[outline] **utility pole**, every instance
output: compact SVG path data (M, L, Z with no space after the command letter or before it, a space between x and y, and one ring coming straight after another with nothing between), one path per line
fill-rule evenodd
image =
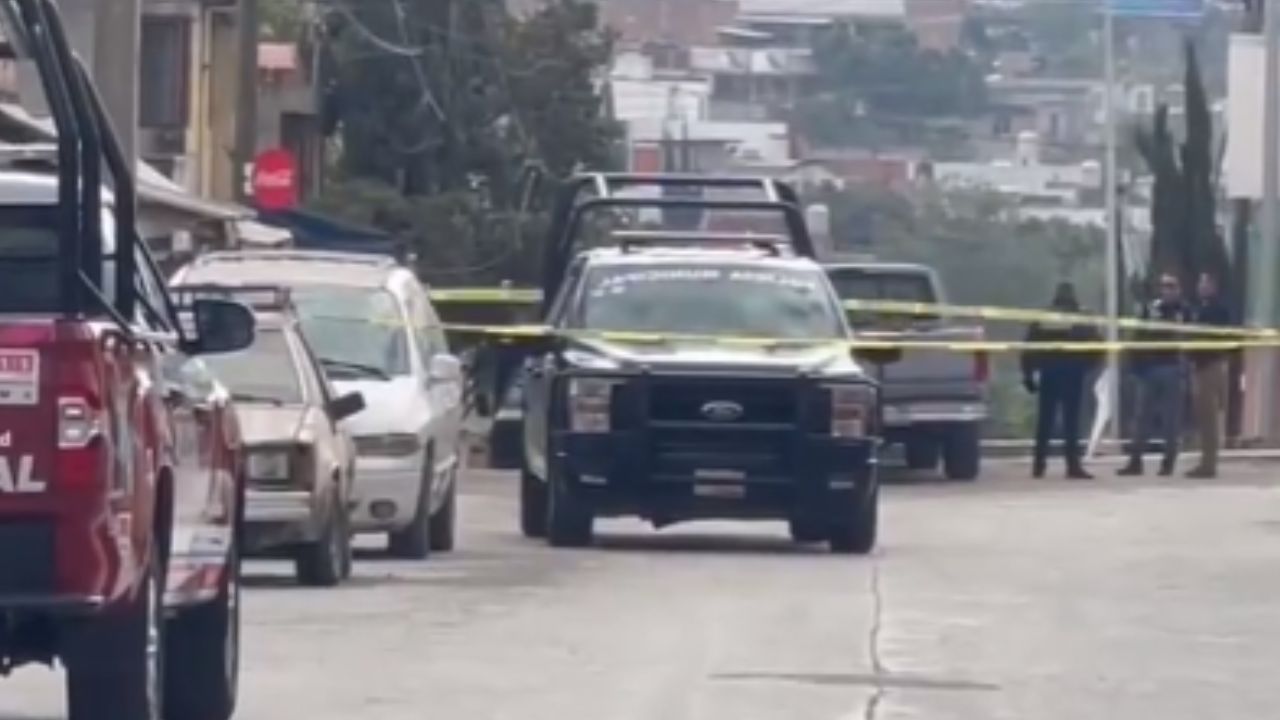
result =
M252 190L248 187L252 164L257 154L258 108L257 97L260 15L259 0L240 0L238 30L240 66L236 115L236 137L233 167L234 193L246 203L252 199Z
M1104 169L1104 188L1106 215L1106 246L1105 259L1106 281L1105 285L1107 318L1106 339L1113 346L1118 341L1119 293L1119 246L1118 174L1115 95L1115 14L1111 0L1105 0L1103 10L1104 93L1105 137L1106 155ZM1120 366L1118 353L1113 350L1108 353L1107 374L1107 405L1110 409L1112 438L1122 439L1122 416L1120 402Z
M108 3L97 0L60 0L69 29L68 36L74 50L89 66L90 73L98 87L125 157L137 158L139 65L141 21L140 0L112 0Z
M1280 183L1280 168L1276 165L1280 157L1280 143L1277 138L1280 127L1280 76L1277 65L1280 54L1280 4L1273 0L1264 4L1265 63L1264 76L1264 131L1262 154L1263 160L1263 190L1258 264L1264 281L1256 284L1255 323L1262 326L1274 325L1277 313L1274 275L1280 255L1277 251L1278 190ZM1266 350L1261 355L1260 371L1257 375L1260 404L1262 437L1273 442L1280 433L1275 397L1277 374L1280 370L1274 350Z

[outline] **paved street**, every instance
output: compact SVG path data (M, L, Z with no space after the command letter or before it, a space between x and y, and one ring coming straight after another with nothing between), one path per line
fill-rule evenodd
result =
M873 559L837 557L785 543L782 526L681 526L659 534L630 522L605 523L600 547L586 551L552 551L515 535L512 478L485 472L467 478L463 551L420 565L363 557L354 584L335 591L296 589L283 563L251 562L242 717L247 720L501 720L681 720L842 720L846 718L1013 719L1275 717L1280 705L1271 683L1280 661L1280 493L1266 479L1275 468L1233 466L1227 479L1209 483L1172 479L1081 484L1025 480L1020 465L994 471L977 487L918 482L895 486L886 495L883 547ZM0 718L60 718L60 675L25 669L0 690Z

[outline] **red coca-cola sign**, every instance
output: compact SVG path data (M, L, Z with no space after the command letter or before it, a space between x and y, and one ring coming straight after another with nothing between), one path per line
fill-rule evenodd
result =
M272 149L259 154L254 163L252 184L256 203L259 208L267 210L282 210L291 209L298 204L298 180L297 163L292 153L284 149Z

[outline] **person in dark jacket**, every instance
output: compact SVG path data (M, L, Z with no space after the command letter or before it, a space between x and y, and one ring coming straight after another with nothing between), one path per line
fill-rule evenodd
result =
M1201 455L1198 466L1186 474L1190 478L1215 478L1221 437L1221 425L1228 383L1228 354L1220 351L1198 351L1191 354L1193 401ZM1197 301L1192 309L1191 318L1196 325L1225 326L1230 324L1230 313L1219 297L1217 279L1209 273L1202 273L1198 280ZM1220 339L1206 336L1207 340Z
M1131 440L1129 461L1118 473L1123 476L1134 476L1143 474L1143 460L1150 438L1160 422L1163 432L1163 456L1159 475L1166 476L1173 474L1178 454L1184 399L1184 367L1182 354L1178 349L1136 350L1132 355L1132 368L1138 387L1138 399L1134 430ZM1182 297L1181 285L1175 273L1165 273L1160 278L1158 298L1142 308L1141 319L1170 323L1186 323L1191 310ZM1186 339L1185 335L1165 330L1142 331L1137 339L1149 342L1174 342Z
M1038 404L1033 466L1033 475L1039 479L1046 470L1049 446L1057 417L1061 415L1067 477L1073 479L1093 479L1083 466L1080 438L1080 412L1087 379L1099 361L1098 353L1073 351L1037 350L1023 353L1021 360L1025 388L1030 392L1038 394ZM1044 322L1031 325L1027 334L1027 342L1096 342L1101 338L1094 328L1084 325ZM1079 313L1080 308L1073 285L1065 282L1058 285L1049 309L1061 313Z

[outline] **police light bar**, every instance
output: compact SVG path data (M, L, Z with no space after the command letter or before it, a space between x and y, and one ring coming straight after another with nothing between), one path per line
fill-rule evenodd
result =
M179 286L173 289L176 303L180 309L189 309L194 301L204 299L212 299L229 300L241 303L255 311L284 311L292 308L292 295L290 289L282 286L264 285L214 285L193 285Z

